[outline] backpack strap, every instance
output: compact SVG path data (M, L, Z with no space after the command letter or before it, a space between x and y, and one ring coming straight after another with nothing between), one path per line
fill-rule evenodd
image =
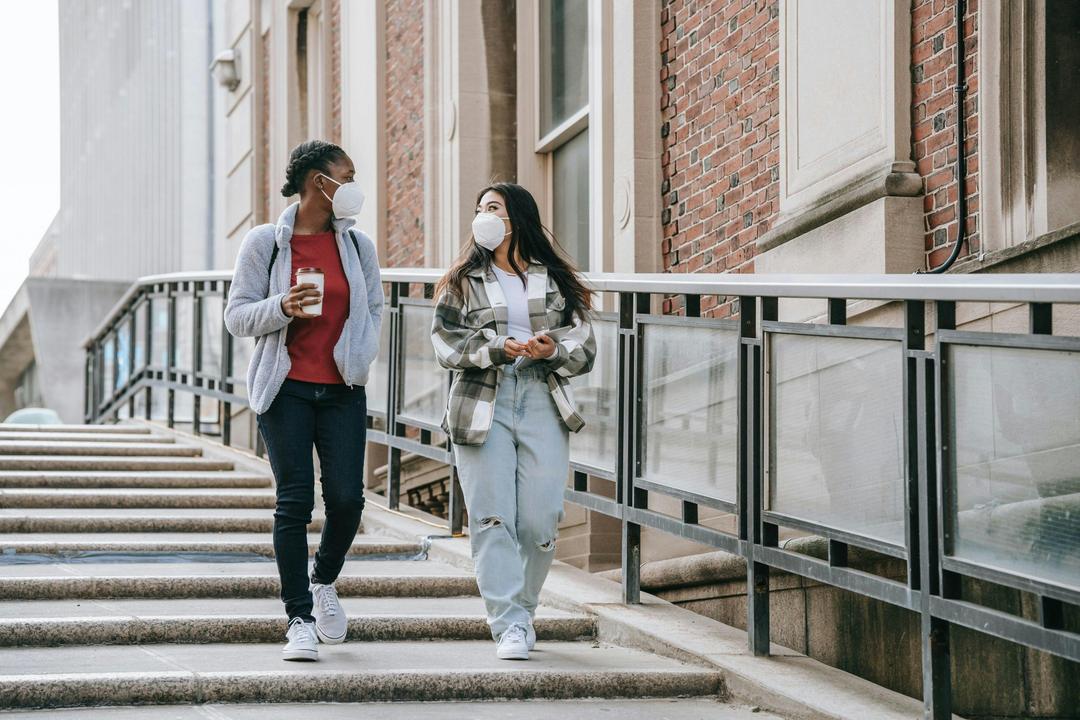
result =
M279 249L275 241L273 245L272 251L268 267L268 275L270 275L274 264L278 255Z
M273 267L279 252L279 248L275 240L273 246L268 268L268 275L272 272ZM357 238L350 227L349 232L349 236L358 258L359 260L360 254Z

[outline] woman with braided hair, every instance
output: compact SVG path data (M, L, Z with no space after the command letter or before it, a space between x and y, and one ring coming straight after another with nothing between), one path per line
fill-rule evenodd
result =
M319 640L330 645L345 641L348 623L334 586L358 529L364 504L363 478L366 426L366 384L370 364L377 353L384 302L377 256L371 239L352 225L364 202L351 159L339 146L314 139L297 146L291 154L281 195L300 198L284 210L276 223L250 229L241 245L225 311L225 325L234 336L257 338L247 375L248 397L269 455L276 487L273 539L283 601L289 620L283 660L317 660ZM325 520L313 567L309 576L307 531L314 505L313 447L319 456ZM297 281L297 274L321 276L323 284Z

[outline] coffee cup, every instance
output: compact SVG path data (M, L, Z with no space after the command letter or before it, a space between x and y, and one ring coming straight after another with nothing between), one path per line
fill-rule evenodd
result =
M324 273L320 268L310 267L297 269L296 278L297 284L303 284L308 283L316 285L320 295L317 303L305 304L302 308L305 313L315 316L321 316L322 312L322 294L324 291Z

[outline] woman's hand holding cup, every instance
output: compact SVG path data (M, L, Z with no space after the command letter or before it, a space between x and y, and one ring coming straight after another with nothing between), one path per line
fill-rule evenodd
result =
M303 307L321 302L321 295L316 284L312 283L298 283L289 290L281 303L283 312L289 317L303 319L311 319L319 316L304 312Z

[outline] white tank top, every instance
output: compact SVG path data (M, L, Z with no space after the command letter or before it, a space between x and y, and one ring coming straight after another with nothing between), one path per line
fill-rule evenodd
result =
M491 264L506 299L508 310L508 332L509 336L521 342L529 340L533 335L529 318L527 287L518 276L506 272L493 264Z

